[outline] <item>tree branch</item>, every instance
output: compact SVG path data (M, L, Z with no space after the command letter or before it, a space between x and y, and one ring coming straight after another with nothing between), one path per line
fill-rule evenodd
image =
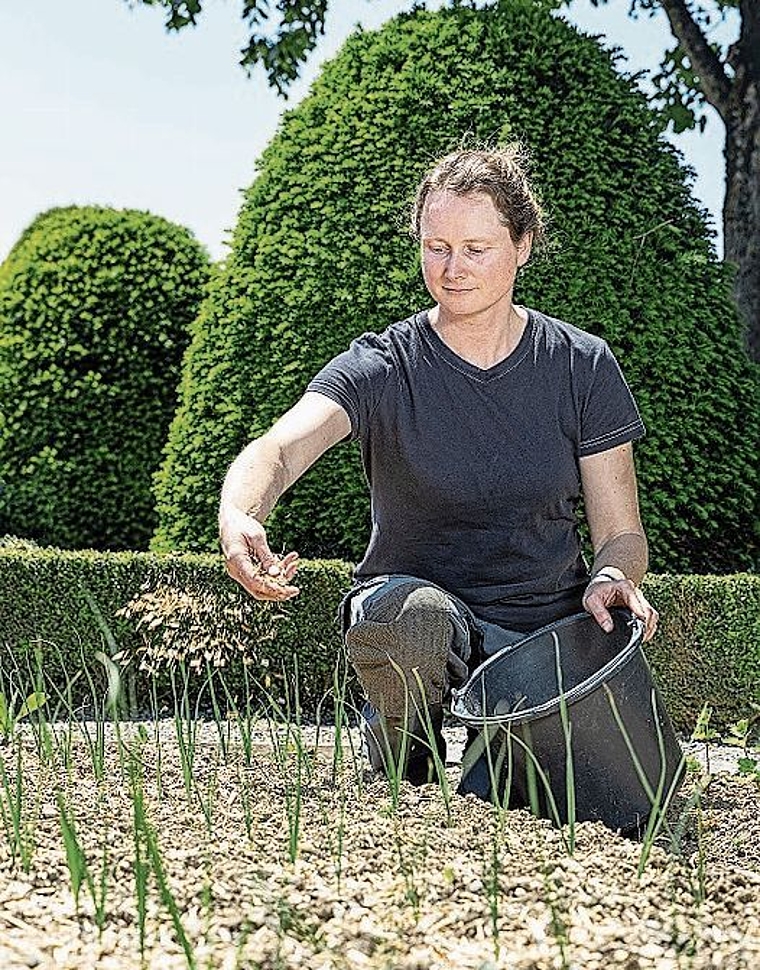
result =
M673 34L688 56L693 69L699 76L701 89L706 99L718 112L724 120L728 111L731 86L731 82L719 57L710 46L700 28L694 19L685 0L659 0L669 20Z

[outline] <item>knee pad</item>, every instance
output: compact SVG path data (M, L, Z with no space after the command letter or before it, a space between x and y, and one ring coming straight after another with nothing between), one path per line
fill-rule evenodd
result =
M422 711L422 705L440 706L448 689L447 666L457 632L450 601L444 592L421 582L411 581L397 584L370 597L362 604L361 617L346 632L346 642L348 655L371 704L385 716L400 717Z

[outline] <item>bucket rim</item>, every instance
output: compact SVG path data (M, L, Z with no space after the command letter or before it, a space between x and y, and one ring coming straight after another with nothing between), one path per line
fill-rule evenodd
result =
M558 694L544 703L498 715L483 714L476 716L457 710L457 704L467 690L467 685L486 668L529 642L579 620L595 620L592 616L584 611L561 619L537 630L488 658L474 670L464 687L452 689L450 708L452 716L471 727L508 726L537 720L555 713L560 708L562 697L568 707L584 698L628 662L641 644L644 631L644 623L630 611L620 608L612 608L611 613L625 614L625 621L631 632L627 643L617 654L591 675L563 694Z

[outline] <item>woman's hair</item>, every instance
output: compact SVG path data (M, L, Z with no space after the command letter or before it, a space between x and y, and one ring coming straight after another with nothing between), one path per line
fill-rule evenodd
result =
M527 172L527 154L521 143L512 143L503 147L456 150L437 160L424 176L418 187L412 204L410 229L413 237L419 241L421 217L426 201L431 191L444 190L459 195L484 192L490 196L504 225L508 227L512 240L516 243L528 232L532 232L534 248L543 241L545 230L545 216L536 193L530 183Z

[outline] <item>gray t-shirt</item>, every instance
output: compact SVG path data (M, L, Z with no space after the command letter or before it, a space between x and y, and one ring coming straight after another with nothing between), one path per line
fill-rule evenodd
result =
M588 574L581 550L576 517L581 485L578 459L622 444L645 434L641 418L615 359L604 340L532 309L518 347L505 359L485 371L461 358L444 343L431 326L427 312L421 312L378 333L364 333L320 371L307 387L342 405L350 419L353 438L359 439L372 502L372 530L365 556L355 571L358 580L388 573L408 574L432 581L462 599L481 618L515 630L529 631L578 610Z

